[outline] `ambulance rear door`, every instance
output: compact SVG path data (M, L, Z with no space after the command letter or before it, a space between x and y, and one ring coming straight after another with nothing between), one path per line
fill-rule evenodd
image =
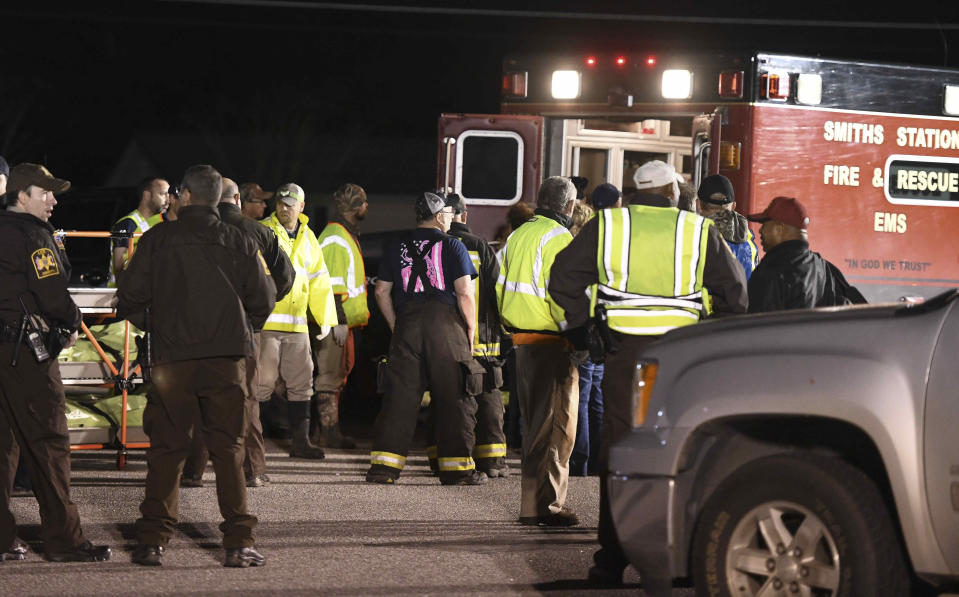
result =
M468 224L474 234L493 240L497 230L505 221L505 215L509 207L521 201L534 205L536 192L540 183L543 158L543 118L538 116L511 115L442 114L438 124L437 189L454 192L463 197L468 207Z

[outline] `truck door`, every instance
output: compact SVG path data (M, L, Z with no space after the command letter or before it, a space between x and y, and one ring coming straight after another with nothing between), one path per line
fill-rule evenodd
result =
M521 201L533 204L540 181L543 156L543 118L538 116L457 114L442 114L438 124L437 188L449 192L454 192L463 197L468 207L468 223L473 233L493 241L497 230L505 221L505 215L510 206Z

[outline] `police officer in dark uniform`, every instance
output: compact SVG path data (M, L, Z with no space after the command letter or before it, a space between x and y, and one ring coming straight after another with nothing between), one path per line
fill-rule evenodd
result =
M217 494L223 525L226 567L262 566L266 559L254 549L256 518L248 513L243 469L244 441L248 423L245 402L248 395L245 361L253 353L253 333L262 327L275 304L275 288L255 241L237 227L222 222L216 207L220 199L222 178L214 168L204 165L188 168L180 187L181 207L177 220L150 229L143 236L128 266L118 278L117 314L154 335L152 376L153 386L144 415L144 428L150 438L145 496L136 525L138 545L131 556L134 564L160 566L163 551L172 536L177 518L178 485L193 434L202 431L216 471ZM143 324L145 310L150 309L149 325Z
M53 229L48 221L57 202L53 193L68 190L70 182L56 178L43 166L25 163L12 168L4 198L6 210L0 212L0 545L10 546L15 537L15 520L9 508L9 499L20 450L24 451L32 473L35 494L39 503L45 558L57 562L101 561L110 559L111 551L108 546L94 546L83 536L77 509L70 499L70 446L65 411L65 397L56 356L63 347L73 346L82 318L68 291L70 267L61 243L53 238Z

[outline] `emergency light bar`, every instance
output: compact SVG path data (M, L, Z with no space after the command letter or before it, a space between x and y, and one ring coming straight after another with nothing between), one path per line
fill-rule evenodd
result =
M662 94L665 99L686 99L692 96L692 73L687 70L675 69L663 70L662 79Z
M946 115L959 116L959 86L951 85L945 85L944 92L944 96L943 111Z
M553 72L551 84L552 97L555 99L575 99L579 97L581 85L581 76L578 71L568 70L558 70Z

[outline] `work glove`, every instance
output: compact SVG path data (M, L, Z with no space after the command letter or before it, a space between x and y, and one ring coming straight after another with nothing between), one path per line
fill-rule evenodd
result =
M349 327L345 324L339 324L334 326L332 330L333 338L335 342L338 346L343 346L347 340L349 333Z

